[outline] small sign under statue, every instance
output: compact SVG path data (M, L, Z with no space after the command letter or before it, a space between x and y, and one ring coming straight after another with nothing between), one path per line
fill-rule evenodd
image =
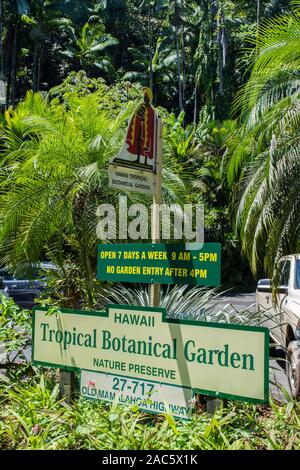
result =
M155 190L157 163L158 144L159 134L158 130L159 124L159 118L158 114L151 104L152 98L152 91L148 88L143 88L144 97L144 101L138 105L130 121L123 146L119 154L110 160L109 171L109 185L113 188L120 189L148 194L153 194Z

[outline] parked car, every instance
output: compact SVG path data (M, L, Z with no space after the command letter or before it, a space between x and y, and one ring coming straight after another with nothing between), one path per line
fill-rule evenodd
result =
M52 263L42 262L41 263L30 265L23 275L17 274L17 272L13 272L6 268L0 268L0 277L3 281L4 287L10 297L13 298L17 305L23 308L32 308L35 304L35 299L39 297L46 286L46 272L50 270L56 270L56 267Z
M270 279L263 279L258 282L256 294L256 299L257 309L265 311L266 319L263 325L269 328L271 337L278 345L282 345L286 349L287 363L287 371L289 375L293 397L300 396L300 253L282 257L280 269L279 285L273 289Z

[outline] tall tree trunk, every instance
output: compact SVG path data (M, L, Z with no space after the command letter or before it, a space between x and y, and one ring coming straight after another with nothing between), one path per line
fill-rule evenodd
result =
M8 108L10 104L11 94L11 81L12 59L12 55L11 53L13 46L14 29L13 18L9 16L8 24L8 28L6 38L6 67L5 65L7 82L6 93L6 108Z
M225 19L224 12L220 12L218 16L219 17L218 24L218 38L219 60L219 92L222 96L224 93L224 74L227 61L228 43L228 38L226 29L225 24Z
M152 46L151 17L151 0L148 0L148 37L149 57L149 86L153 93L154 95L153 85L154 85L153 68L152 64L153 56ZM154 100L154 96L153 97L153 102Z
M182 78L183 76L182 85L182 93L183 109L185 109L186 101L186 66L185 47L184 29L184 25L182 21L181 28L181 40L182 60ZM181 0L181 12L183 12L183 0Z
M42 57L43 51L41 47L38 63L37 81L37 91L41 90L40 89L41 82L42 64Z
M18 42L19 17L17 16L15 20L14 32L13 39L12 56L11 61L11 93L10 104L14 105L15 104L16 94L16 86L17 64Z
M36 37L34 51L33 71L33 80L32 84L33 84L32 88L33 92L37 92L38 90L37 82L38 70L39 55L38 51L39 47L38 42L38 37Z
M181 113L183 110L182 90L181 73L181 62L179 48L179 20L180 16L179 14L177 0L174 0L175 6L174 14L175 30L176 53L177 66L178 84L178 85L179 107Z
M218 32L218 36L217 40L218 44L218 52L219 58L218 56L219 68L219 92L222 96L223 94L224 83L223 70L222 51L222 27L221 27L219 15L218 16L218 21L217 26Z
M213 44L214 43L216 36L217 23L216 22L218 11L218 0L210 0L210 24L211 44ZM217 65L218 67L217 61L214 50L211 50L211 59L212 75L211 94L210 98L211 100L210 105L212 109L214 108L215 98L215 94L214 83L216 79L217 71Z
M257 0L257 35L258 33L260 23L261 13L261 0Z
M3 50L3 25L4 21L3 10L3 0L0 0L0 79L3 79L4 75L4 69Z
M195 79L194 96L194 114L193 121L196 126L197 122L197 105L198 107L197 98L197 94L198 90L197 79L195 75Z
M256 35L256 43L257 41L256 50L256 55L258 56L259 51L258 44L259 31L261 16L261 0L256 0L257 4L257 18Z
M33 75L33 91L35 92L39 91L40 87L41 70L42 58L43 43L42 42L43 38L42 31L42 18L38 12L37 11L38 18L38 22L36 30L36 34L34 52Z
M6 97L6 108L8 108L10 104L10 99L11 81L11 61L9 61L7 77Z
M178 84L178 88L179 104L180 112L184 111L183 110L182 90L181 73L180 56L179 49L179 45L178 30L176 33L176 46L177 66Z

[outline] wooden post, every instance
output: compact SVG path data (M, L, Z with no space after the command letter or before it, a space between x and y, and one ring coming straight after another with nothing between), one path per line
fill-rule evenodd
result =
M209 397L210 396L207 396L206 411L209 414L214 415L215 412L221 409L222 409L222 400Z
M157 147L157 155L156 178L156 183L155 192L153 198L153 205L151 229L151 236L153 245L160 242L160 208L161 198L162 176L162 165L163 143L163 123L161 118L158 118L158 127L157 134L158 138ZM160 284L150 284L150 306L152 307L159 306L160 300Z
M74 397L75 383L75 373L73 372L67 372L61 369L60 368L59 375L59 386L60 394L61 398L65 397L65 401L68 403L71 403Z

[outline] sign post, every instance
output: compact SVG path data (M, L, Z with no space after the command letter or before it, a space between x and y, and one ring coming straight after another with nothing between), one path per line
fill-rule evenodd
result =
M65 397L67 403L70 403L74 397L75 385L75 373L73 372L68 372L61 369L59 373L59 387L60 395L61 397Z
M162 179L163 130L163 122L156 111L151 104L152 98L152 90L147 87L143 88L144 97L144 101L138 105L132 117L128 127L123 147L117 156L111 159L109 169L109 175L110 187L153 195L151 235L153 245L160 243L160 211ZM149 289L150 306L158 306L160 298L160 284L152 283Z
M152 244L154 245L160 242L160 210L161 198L162 176L162 165L163 143L163 123L161 118L158 118L158 127L157 131L158 135L157 142L157 154L156 177L156 181L155 192L153 198L153 206L151 232L152 230ZM150 307L158 307L160 300L160 284L154 284L154 283L150 285Z

